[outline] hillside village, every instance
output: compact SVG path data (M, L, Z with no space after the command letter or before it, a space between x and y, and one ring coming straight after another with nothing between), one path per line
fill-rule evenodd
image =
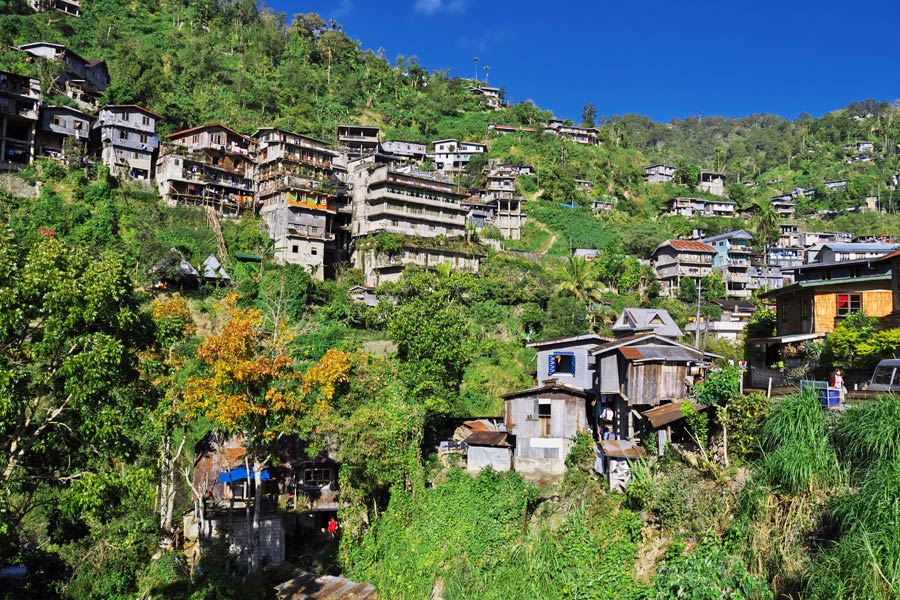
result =
M448 572L403 565L411 595L403 595L382 543L390 531L417 549L403 519L424 523L444 509L428 494L443 485L455 491L510 471L522 477L489 484L515 487L516 501L498 508L491 535L510 536L580 485L582 498L557 510L567 520L603 507L602 530L628 550L608 563L629 581L627 597L661 597L667 564L687 569L693 550L718 543L688 529L666 529L673 487L691 488L679 502L698 503L714 484L684 484L708 476L738 507L763 445L775 455L779 410L807 410L820 429L875 396L864 389L875 365L900 347L900 240L894 236L899 147L891 136L843 140L801 179L776 177L782 165L754 174L701 167L645 147L641 153L621 142L629 119L575 124L526 104L510 105L503 89L471 78L450 80L481 120L454 136L389 135L406 130L362 111L323 130L289 128L281 117L265 123L187 122L152 105L109 102L117 85L106 62L59 42L32 40L5 49L0 78L0 186L12 214L26 205L15 189L40 199L64 189L72 179L114 195L143 199L196 226L194 237L205 238L135 262L129 276L154 316L158 340L152 365L136 352L154 395L181 399L151 414L168 424L152 468L159 551L199 582L222 547L235 572L282 577L278 598L319 598L351 587L360 599L438 593ZM740 573L749 599L802 590L811 557L794 542L803 559L775 557L777 541L766 540L774 567L744 566L740 559L711 552L730 574ZM822 459L831 473L794 486L769 474L771 503L803 496L803 518L845 492L834 479L841 469ZM209 408L213 395L226 396L247 383L265 399L246 421ZM76 0L28 1L33 12L80 20L88 8ZM33 246L10 250L23 257L43 243L70 243L59 221L55 227L41 223ZM210 391L252 343L264 348L236 370L229 387ZM870 188L843 174L877 167L882 178ZM283 412L290 402L264 403L302 393L303 415ZM264 295L264 270L280 276L278 294ZM638 554L654 565L648 574L631 575ZM291 295L303 296L295 315L283 307ZM600 530L565 521L594 541ZM424 485L426 456L440 472ZM33 538L37 530L24 516L16 526ZM829 380L842 367L851 389ZM770 583L781 568L791 572L786 583ZM19 466L13 441L7 477ZM17 570L11 580L24 591L26 575ZM69 401L46 413L51 424ZM733 404L749 416L728 416ZM237 305L248 288L258 295ZM305 570L278 571L300 562Z

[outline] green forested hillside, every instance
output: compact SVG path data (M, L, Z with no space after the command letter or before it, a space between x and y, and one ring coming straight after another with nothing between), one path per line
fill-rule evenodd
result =
M638 463L628 494L614 494L590 471L595 455L590 439L579 439L562 482L527 482L515 474L466 475L434 449L456 418L502 415L501 394L531 386L535 354L526 341L606 331L624 306L665 307L682 326L694 308L677 299L661 299L654 273L642 260L663 240L700 228L712 235L738 226L763 234L764 221L659 217L666 200L679 195L704 196L688 176L676 185L645 185L641 167L657 161L726 172L731 199L765 213L770 197L800 187L817 189L815 197L797 199L806 228L896 236L900 220L895 214L814 215L817 210L841 210L875 194L888 211L896 210L892 176L900 174L898 109L868 100L815 119L694 117L665 124L634 115L611 118L600 129L601 146L582 146L539 131L551 114L527 102L491 111L467 91L468 82L420 67L415 59L369 50L314 14L282 16L252 2L84 0L82 18L32 12L22 0L0 0L0 44L54 41L109 64L112 82L105 101L141 104L164 115L161 133L219 121L246 133L270 124L331 141L338 123L378 124L386 137L426 142L449 137L487 142L488 158L534 166L535 174L516 181L529 218L523 239L489 253L478 275L408 268L399 282L382 286L379 306L367 308L347 296L362 275L344 265L335 280L316 282L300 267L273 264L272 248L254 214L221 222L234 286L159 292L151 287L174 248L195 266L218 247L203 211L165 207L154 191L112 178L102 167L68 167L42 159L18 176L40 186L34 199L0 191L0 206L7 225L0 250L0 566L25 565L28 577L0 589L0 596L16 598L271 598L271 586L291 575L284 569L249 574L232 568L222 547L208 552L200 569L189 569L181 553L180 516L196 504L188 482L196 444L211 431L246 434L255 456L271 455L274 441L297 434L312 451L330 450L341 464L340 542L314 539L290 559L297 566L376 583L381 598L572 598L894 598L900 583L897 525L898 399L887 397L834 416L823 415L814 399L796 395L777 401L738 394L733 380L708 388L704 402L722 407L690 422L698 440L709 432L708 452ZM52 65L25 61L20 52L0 51L0 69L31 74L47 86L56 75ZM538 131L493 137L490 123L529 126ZM869 161L842 147L862 139L876 142ZM602 250L591 263L570 257L572 247ZM460 184L480 185L483 162L475 162ZM613 201L615 210L594 215L592 200ZM723 343L715 352L739 359L743 349ZM721 458L723 424L729 431L730 462ZM826 191L825 180L850 179L844 191ZM246 252L264 257L261 263L236 260Z

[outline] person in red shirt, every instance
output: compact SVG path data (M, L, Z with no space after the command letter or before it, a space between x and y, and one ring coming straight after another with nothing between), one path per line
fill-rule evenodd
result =
M338 527L337 521L333 518L331 518L328 523L327 528L328 532L332 538L335 537L336 532Z

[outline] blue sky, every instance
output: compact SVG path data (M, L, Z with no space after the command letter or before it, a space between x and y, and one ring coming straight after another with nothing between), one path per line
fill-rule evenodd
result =
M528 99L564 118L580 120L582 105L591 101L600 115L641 113L661 122L697 114L735 116L766 112L793 118L806 111L816 117L856 100L871 98L890 100L900 98L900 0L841 1L772 0L679 0L538 2L534 0L316 0L304 2L269 0L268 6L288 14L314 12L343 24L345 32L365 48L383 48L391 61L398 55L414 56L428 70L451 69L451 76L475 77L476 70L481 81L488 65L490 85L505 86L507 97L516 102Z

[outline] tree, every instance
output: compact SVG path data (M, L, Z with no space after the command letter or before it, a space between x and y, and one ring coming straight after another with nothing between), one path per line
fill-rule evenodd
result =
M471 361L472 353L468 325L461 305L444 290L437 290L407 300L396 308L389 318L388 327L389 336L397 345L397 357L403 362L407 383L412 393L425 407L431 416L448 414L452 411L466 365Z
M568 292L578 300L583 303L599 301L601 297L601 289L591 265L583 255L571 255L567 259L562 275L562 280L557 287L558 291Z
M751 221L758 241L761 245L763 250L768 246L777 242L780 235L779 219L771 204L767 202L760 201L756 205L756 213Z
M582 126L587 127L596 127L596 121L597 113L596 109L592 103L588 103L584 105L582 112Z
M119 258L110 254L93 260L82 250L68 246L54 238L46 238L23 256L11 234L0 235L0 416L0 458L2 469L0 494L32 489L37 481L55 481L63 473L77 472L96 456L93 452L128 452L127 426L133 423L133 407L136 400L125 391L134 380L136 359L133 350L145 340L146 325L140 316L127 269ZM93 451L79 450L93 445Z
M721 271L716 270L712 270L709 275L703 277L701 281L701 294L705 302L711 302L723 300L725 298L727 289Z
M683 302L692 304L696 302L698 297L697 290L697 284L695 279L691 277L682 277L679 283L678 294L678 299Z
M329 350L321 360L304 374L294 371L291 359L267 346L260 313L256 310L238 307L236 296L228 296L223 305L229 318L220 333L208 337L196 352L205 367L205 373L189 378L183 395L185 411L192 416L204 416L226 435L242 435L244 440L245 462L255 478L255 489L250 542L250 565L252 573L260 572L259 536L262 492L262 473L272 459L275 441L285 434L297 432L303 417L309 412L326 410L339 384L347 381L350 368L349 356L338 350ZM250 508L248 504L247 510L249 526Z
M741 371L737 366L729 365L720 370L709 373L706 379L696 386L695 395L698 402L715 407L718 413L720 423L723 427L724 453L725 467L729 466L728 443L728 427L729 421L727 417L729 403L739 395Z

